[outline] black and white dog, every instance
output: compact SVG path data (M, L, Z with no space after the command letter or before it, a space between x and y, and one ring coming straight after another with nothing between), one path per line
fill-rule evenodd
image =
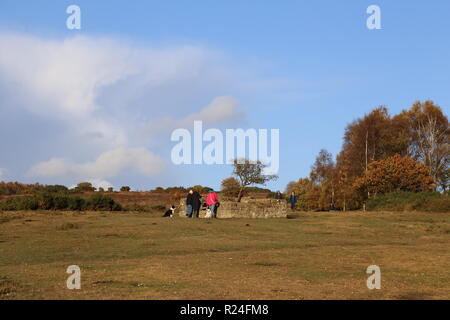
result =
M174 212L176 207L173 205L172 204L171 208L164 213L163 217L173 217Z

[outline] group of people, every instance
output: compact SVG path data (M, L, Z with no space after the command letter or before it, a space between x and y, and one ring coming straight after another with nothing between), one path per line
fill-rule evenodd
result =
M188 193L186 200L186 216L190 218L199 218L199 212L202 207L202 197L199 192L195 191L191 189ZM207 213L206 214L206 218L217 218L217 210L220 204L216 191L210 190L206 197L205 203L203 204L206 208Z
M202 202L202 197L199 192L195 191L191 189L188 193L186 200L186 216L190 218L198 218L200 210L202 206L206 207L206 218L217 218L217 210L220 204L217 196L216 192L212 190L208 192L205 203ZM297 197L296 193L292 191L290 197L287 199L290 204L291 210L293 211L296 209ZM173 217L175 206L173 205L170 209L165 212L164 217ZM282 200L284 195L278 191L275 195L275 199Z
M206 199L204 204L200 193L191 189L188 193L186 199L186 216L190 218L198 218L201 207L206 207L206 218L217 218L217 210L220 204L218 197L216 192L212 190L207 193ZM165 212L164 217L173 217L175 209L174 204L170 209Z

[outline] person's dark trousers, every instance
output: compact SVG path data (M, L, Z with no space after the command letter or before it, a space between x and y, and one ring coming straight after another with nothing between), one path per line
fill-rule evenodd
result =
M291 203L291 210L294 211L295 209L296 203L292 202Z
M216 203L211 209L212 218L217 218L217 214L218 206Z
M199 216L200 204L198 203L196 204L194 204L192 208L192 217L195 218L195 217L198 218Z

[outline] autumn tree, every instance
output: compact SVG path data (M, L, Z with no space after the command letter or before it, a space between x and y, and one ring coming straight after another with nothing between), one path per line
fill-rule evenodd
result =
M93 184L89 182L81 182L80 184L79 182L75 188L75 191L80 192L87 192L94 191L97 189L91 185Z
M409 152L410 137L409 130L410 125L409 116L404 112L393 117L389 115L387 108L382 106L373 110L362 118L357 119L347 126L345 130L343 147L341 152L337 155L336 172L336 180L339 187L336 193L336 204L343 209L359 207L369 195L361 195L358 190L353 189L355 181L363 175L368 169L371 162L379 160L385 159L396 154L403 156L407 156Z
M335 174L336 180L336 186L335 203L336 207L341 208L344 212L348 209L354 209L360 206L358 195L355 191L353 187L353 183L349 168L351 167L352 163L352 159L347 157L346 153L342 152L337 155L336 160Z
M399 154L385 159L372 162L363 176L355 181L355 188L363 193L369 191L371 195L383 194L395 191L400 191L417 192L433 190L435 186L433 178L430 174L429 169L423 164L409 157L401 157Z
M223 195L230 197L238 197L240 189L240 185L239 181L235 178L233 177L229 177L231 178L224 179L221 183L221 191Z
M242 197L244 189L248 186L255 184L260 184L264 185L266 182L277 179L279 177L275 175L269 175L265 174L266 165L259 161L251 161L247 159L235 159L233 162L234 170L233 168L233 173L237 178L239 182L240 186L237 200L239 203Z
M439 106L435 105L432 101L422 102L416 102L407 113L410 123L410 152L411 156L425 164L437 185L438 184L445 190L448 184L448 180L445 177L450 164L450 132L448 119L444 114Z
M121 192L128 192L132 189L128 186L122 186L120 189Z
M297 181L293 181L288 183L286 187L285 192L286 196L289 196L293 191L297 196L297 207L301 210L309 211L310 210L315 210L319 209L319 204L318 206L319 201L320 191L317 186L315 186L309 178L301 178Z
M317 156L314 164L311 169L310 178L312 183L317 186L320 192L318 202L318 207L322 209L327 209L335 207L335 199L337 176L336 177L335 165L331 153L324 149L322 149Z
M347 126L344 136L343 152L345 152L349 158L352 158L352 164L349 170L351 170L350 175L357 177L361 175L367 168L369 163L386 157L386 151L391 148L386 148L386 142L389 136L389 132L390 118L386 107L379 107L363 117L363 118L355 120L354 122Z
M200 194L206 193L213 190L213 188L205 186L200 185L196 185L188 189L192 189L194 191L198 192Z
M320 152L311 170L310 178L314 187L308 193L309 202L315 201L319 208L324 209L329 205L345 210L359 208L365 204L365 200L372 196L371 192L385 192L397 188L407 188L406 176L402 177L402 183L391 181L382 187L378 184L372 186L367 179L376 177L368 173L370 167L374 171L372 163L388 159L391 165L395 163L394 159L407 157L412 158L424 165L429 172L425 174L423 168L419 170L425 176L431 176L435 186L440 186L441 190L445 191L449 189L450 143L450 133L448 119L440 107L430 101L415 103L410 110L404 110L391 118L386 107L378 107L362 117L355 120L346 127L343 146L341 152L337 155L335 165L330 154L325 149ZM380 178L389 180L391 176L379 172ZM297 182L292 182L288 189L294 189ZM426 189L430 189L430 185L425 178Z
M0 195L10 195L27 194L32 192L34 191L41 190L46 187L45 186L37 183L35 184L24 184L17 182L5 182L1 181L0 184Z

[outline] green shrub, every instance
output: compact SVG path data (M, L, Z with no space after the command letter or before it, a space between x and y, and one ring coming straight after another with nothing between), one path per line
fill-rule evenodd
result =
M68 193L69 191L69 190L66 186L60 185L47 185L40 189L39 188L39 192L50 193Z
M41 193L31 196L21 196L0 200L0 210L6 211L23 210L71 210L75 211L86 210L113 211L122 211L123 209L121 205L113 200L111 197L100 194L95 194L86 200L77 196L67 195L69 194L60 194Z
M52 194L44 193L38 196L39 200L39 208L45 210L49 210L54 209L54 198Z
M68 208L69 204L69 196L65 195L55 195L53 198L53 209L58 210L64 210Z
M34 197L30 196L22 196L18 197L10 198L0 201L0 210L8 211L9 210L34 210L38 209L38 203L36 199Z
M76 211L80 211L85 209L86 207L86 200L82 198L76 196L72 196L68 198L68 207L67 205L68 210Z
M38 202L36 198L31 196L27 196L23 197L19 197L15 199L19 202L19 210L37 210L39 206L38 207Z
M0 211L6 211L11 210L9 204L9 200L11 199L4 199L0 201Z
M122 207L111 198L110 196L102 194L92 194L87 200L87 209L91 210L108 211L121 211Z
M450 212L450 198L448 195L444 195L437 192L422 192L418 193L408 192L395 192L384 195L377 196L368 200L367 205L367 209L370 211L418 211L441 212Z

